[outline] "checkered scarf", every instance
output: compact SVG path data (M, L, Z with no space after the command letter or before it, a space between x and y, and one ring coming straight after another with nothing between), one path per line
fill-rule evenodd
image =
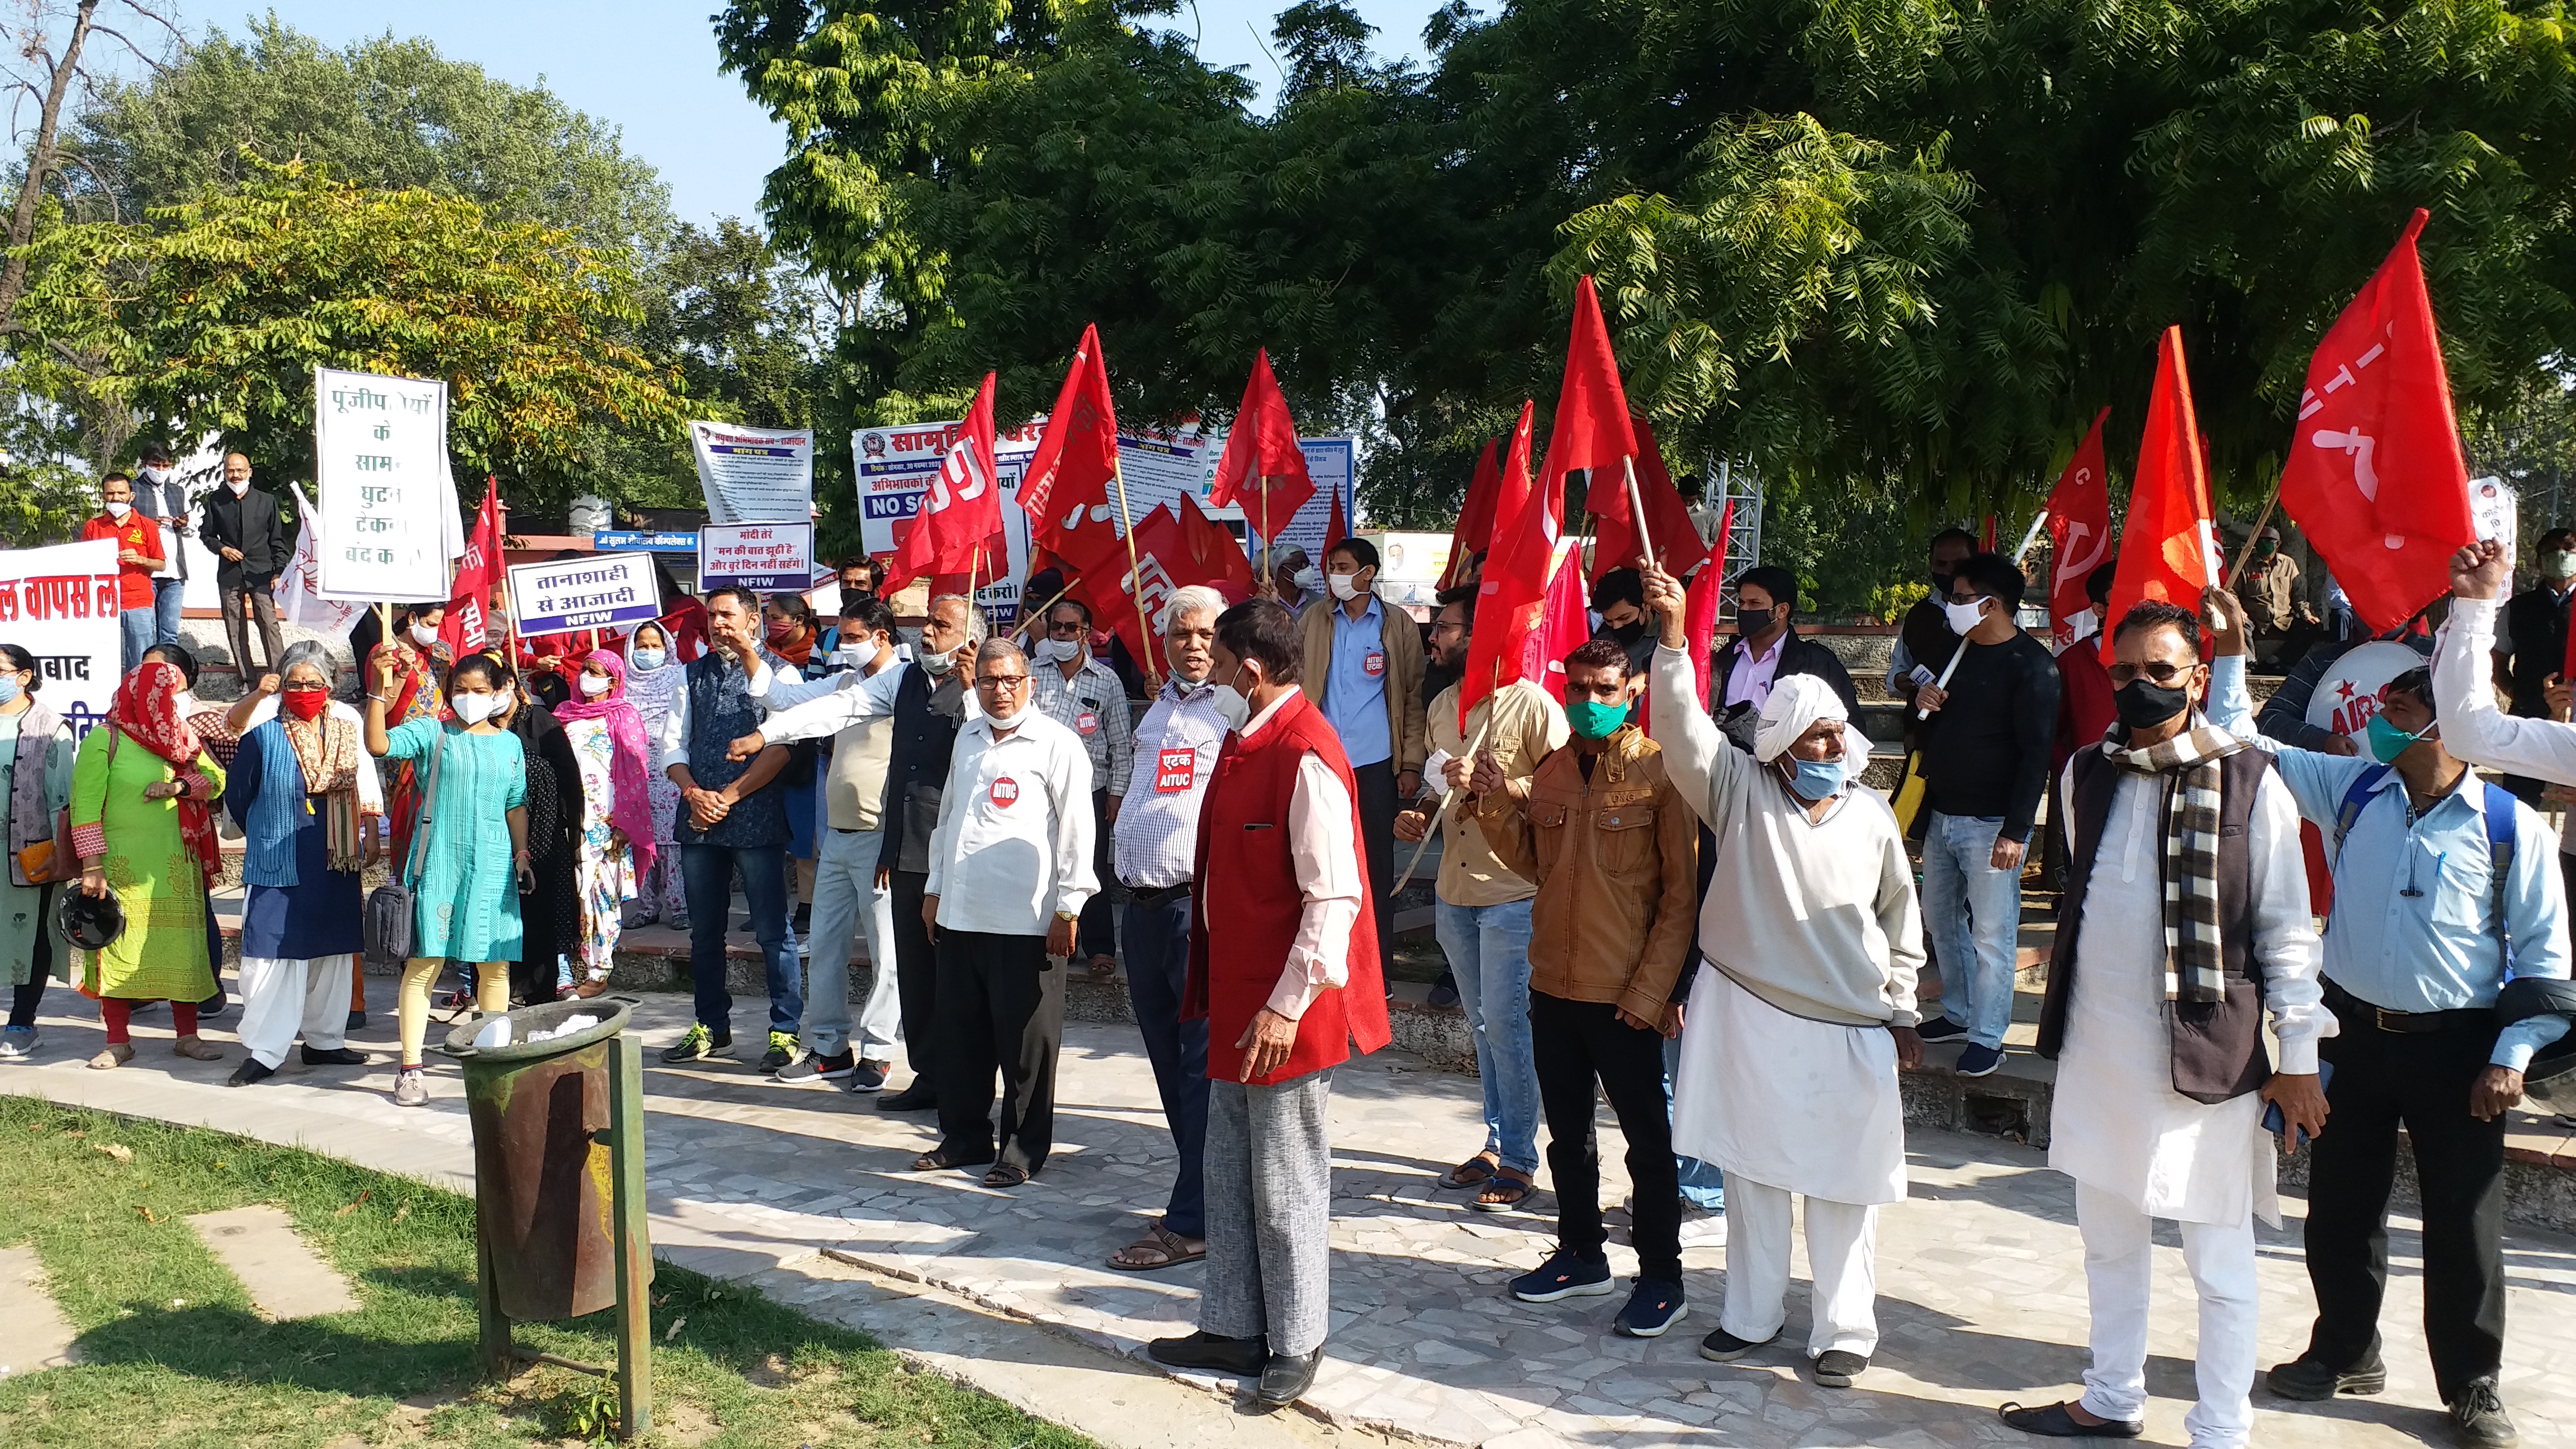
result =
M2165 998L2214 1003L2224 1000L2224 976L2220 945L2216 875L2222 758L2249 747L2247 743L2195 716L2194 726L2178 737L2140 749L2127 748L2116 725L2101 747L2120 769L2164 779L2164 856L2160 870L2164 890Z

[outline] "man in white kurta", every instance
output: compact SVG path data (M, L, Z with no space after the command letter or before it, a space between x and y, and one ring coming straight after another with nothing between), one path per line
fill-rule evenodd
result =
M1719 1327L1702 1341L1702 1356L1729 1363L1775 1338L1785 1321L1794 1195L1803 1196L1815 1295L1807 1354L1819 1385L1848 1386L1876 1348L1874 1230L1877 1207L1907 1195L1898 1062L1920 1063L1915 989L1923 954L1919 907L1901 833L1886 800L1856 783L1869 751L1834 691L1817 676L1781 679L1763 705L1752 757L1733 747L1705 712L1682 624L1683 596L1677 582L1649 566L1646 591L1664 631L1654 664L1652 727L1674 785L1719 842L1697 936L1704 959L1685 1009L1674 1095L1673 1149L1724 1168L1728 1190L1727 1288Z
M2279 1225L2272 1140L2261 1125L2267 1088L2207 1103L2176 1092L2167 944L2165 775L2120 769L2101 828L2075 929L2073 976L2052 1111L2049 1165L2075 1179L2092 1319L2085 1393L2071 1405L2006 1409L2005 1422L2041 1435L2134 1436L2143 1419L2154 1218L2176 1221L2198 1300L2197 1403L2184 1419L2193 1449L2230 1449L2245 1444L2251 1425L2250 1387L2256 1366L2258 1309L2253 1218ZM2252 924L2250 949L2281 1050L2275 1084L2314 1083L2318 1038L2332 1029L2321 1005L2320 948L2310 917L2296 803L2275 772L2262 771L2246 825L2246 896ZM2111 671L2121 723L2096 750L2115 754L2133 735L2170 723L2145 717L2188 713L2207 691L2196 631L2162 615L2142 626L2135 612L2115 630L2119 661ZM2075 822L2078 759L2061 778L2060 810Z

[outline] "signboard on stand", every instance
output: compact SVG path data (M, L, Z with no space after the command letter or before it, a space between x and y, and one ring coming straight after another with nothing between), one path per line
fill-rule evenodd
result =
M0 640L17 644L32 653L42 701L81 734L103 720L121 678L120 587L116 543L103 539L0 553Z
M756 428L732 424L700 421L689 424L694 460L713 523L811 523L812 513L813 435L810 430Z
M616 553L580 556L549 563L514 564L507 568L508 594L515 607L518 633L530 637L584 630L616 630L656 619L661 614L657 580L649 553Z
M320 598L405 603L448 601L447 541L456 507L446 448L447 390L443 382L317 369L315 426L317 495L313 518Z
M701 530L698 560L698 593L726 586L747 587L761 592L786 591L802 592L811 585L813 528L809 520L792 523L713 524Z

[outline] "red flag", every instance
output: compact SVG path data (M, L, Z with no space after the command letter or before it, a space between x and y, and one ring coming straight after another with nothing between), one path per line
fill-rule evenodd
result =
M1553 486L1530 487L1527 482L1534 408L1527 400L1513 434L1503 474L1503 500L1521 499L1514 511L1497 514L1495 542L1480 580L1468 666L1460 688L1460 731L1472 706L1505 684L1522 677L1530 636L1539 631L1555 547L1562 533L1562 494Z
M1566 367L1546 453L1544 485L1552 495L1561 495L1564 476L1575 469L1593 470L1593 481L1587 492L1587 511L1602 518L1626 520L1627 502L1622 461L1639 451L1617 367L1591 276L1585 275L1578 280Z
M2202 456L2178 325L2167 329L2159 342L2159 357L2120 547L2121 566L2111 595L2108 617L2115 621L2142 600L2162 600L2197 611L2202 590L2221 578ZM2101 648L2106 664L2111 658L2111 640L2106 632Z
M989 579L999 562L987 556L979 570L978 555L986 552L1001 523L1000 494L995 456L994 373L988 372L913 518L906 525L879 592L889 598L922 577L971 572Z
M1647 537L1658 554L1661 566L1676 578L1688 577L1709 555L1665 465L1650 426L1642 419L1630 420L1639 446L1635 461L1640 497L1646 511ZM1592 577L1595 581L1614 568L1635 567L1643 551L1624 505L1616 516L1603 516L1599 508L1590 508L1596 519ZM1612 478L1607 469L1595 475L1606 484ZM1625 505L1624 475L1617 490Z
M2447 590L2450 555L2476 539L2447 378L2416 244L2428 213L2418 208L2396 246L2327 333L2312 358L2281 486L2280 502L2344 588L2357 615L2375 632L2391 629Z
M1340 494L1338 490L1331 495L1329 516L1322 543L1322 552L1315 561L1320 566L1325 558L1340 541L1349 536L1349 532Z
M1998 545L1998 516L1992 513L1983 516L1979 533L1979 549L1983 552L1995 552Z
M496 480L487 474L487 494L477 514L451 588L451 597L438 634L456 658L485 647L488 641L486 611L492 589L502 576L503 554Z
M2050 614L2056 638L2062 647L2082 637L2076 621L2091 619L2091 602L2085 587L2088 577L2109 556L2110 538L2109 506L2102 433L2110 408L2103 407L2044 503L2053 559L2050 593Z
M1127 569L1095 568L1067 592L1091 606L1095 619L1124 640L1131 657L1147 668L1161 673L1160 640L1145 637L1146 620L1157 620L1171 593L1184 586L1206 584L1234 601L1249 597L1253 588L1252 569L1239 544L1227 529L1207 518L1190 495L1182 493L1175 504L1162 504L1140 521L1132 537L1138 554L1134 577L1142 585L1142 619Z
M1119 541L1108 492L1117 473L1116 420L1095 324L1087 326L1015 497L1028 517L1033 538L1070 563L1086 567Z
M1447 563L1437 586L1443 590L1454 587L1466 571L1474 553L1490 548L1500 488L1496 441L1489 439L1481 452L1453 532Z
M1213 508L1240 502L1253 531L1268 540L1274 537L1316 491L1285 398L1277 384L1264 348L1259 351L1239 410L1217 466L1208 501Z
M1722 563L1731 529L1733 498L1724 503L1715 543L1708 565L1692 581L1686 593L1685 631L1697 678L1697 697L1706 702L1710 688L1714 639L1725 588Z
M1542 602L1540 627L1525 638L1521 677L1539 681L1562 705L1566 680L1564 658L1593 635L1587 606L1588 590L1583 577L1582 561L1577 550L1569 550L1555 569Z

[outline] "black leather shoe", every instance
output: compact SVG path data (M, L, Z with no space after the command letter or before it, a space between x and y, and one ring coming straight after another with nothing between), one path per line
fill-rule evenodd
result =
M227 1079L225 1085L229 1087L238 1087L256 1084L274 1075L274 1070L261 1063L254 1057L246 1057Z
M2007 1426L2038 1436L2074 1438L2136 1438L2144 1432L2143 1421L2107 1421L2097 1424L2086 1424L2074 1418L2067 1403L2061 1402L2033 1408L2007 1402L1998 1413Z
M326 1066L365 1066L369 1059L365 1054L345 1047L336 1049L318 1049L308 1045L301 1048L301 1060L307 1067Z
M911 1112L936 1110L937 1100L935 1094L917 1083L902 1092L880 1097L877 1104L880 1110L890 1112Z
M1316 1349L1304 1355L1271 1354L1262 1372L1257 1390L1258 1401L1265 1406L1278 1407L1293 1403L1311 1387L1317 1375L1323 1355L1323 1348L1320 1344Z
M2365 1395L2381 1393L2386 1385L2386 1372L2381 1359L2375 1351L2360 1362L2340 1370L2329 1367L2311 1354L2273 1367L2266 1375L2266 1384L2272 1395L2299 1401L2323 1401L2340 1394Z
M2447 1407L2456 1442L2471 1449L2506 1449L2519 1443L2518 1433L2502 1405L2495 1378L2485 1377L2471 1381Z
M1266 1337L1230 1338L1198 1331L1184 1336L1155 1339L1147 1345L1147 1354L1155 1361L1168 1367L1212 1371L1240 1377L1263 1376L1266 1383L1265 1363L1277 1362L1268 1354Z

